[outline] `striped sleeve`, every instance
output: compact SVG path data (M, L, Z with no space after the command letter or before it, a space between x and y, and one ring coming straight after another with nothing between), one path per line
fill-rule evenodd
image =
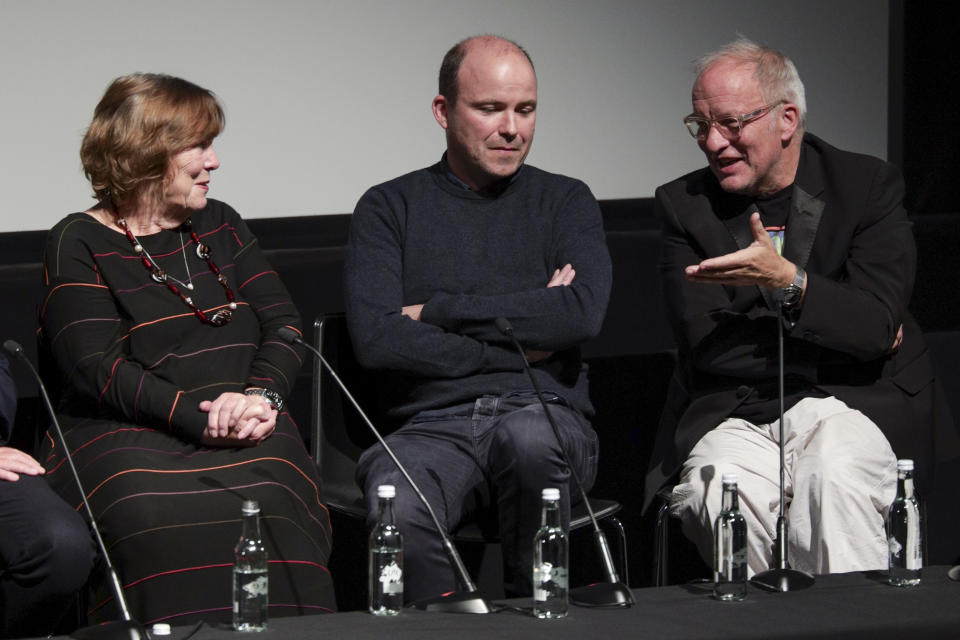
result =
M261 330L261 340L258 352L251 366L247 381L248 386L269 388L288 398L302 363L304 352L302 347L289 344L279 337L279 329L287 327L302 336L301 320L297 309L279 276L263 255L256 239L236 213L231 217L238 244L237 252L234 256L239 292L249 303L259 319Z
M48 236L44 262L45 295L40 308L40 321L42 334L71 393L70 402L81 405L85 414L112 417L171 432L185 439L199 441L206 424L206 416L192 403L181 402L182 390L175 385L152 374L128 355L131 322L120 313L114 297L99 273L93 249L85 239L84 225L100 225L96 221L79 216L70 216L52 229Z

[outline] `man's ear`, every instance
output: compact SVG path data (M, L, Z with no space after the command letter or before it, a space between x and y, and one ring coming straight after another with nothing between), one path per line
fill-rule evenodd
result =
M779 127L781 140L784 144L788 144L793 137L800 125L800 117L798 108L794 103L786 102L781 106L779 117Z
M435 118L442 128L447 129L448 125L448 102L445 96L441 95L436 96L433 100L432 105L432 110Z

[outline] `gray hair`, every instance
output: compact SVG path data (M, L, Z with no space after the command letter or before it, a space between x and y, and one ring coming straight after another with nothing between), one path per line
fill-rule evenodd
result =
M757 43L743 36L738 36L736 40L697 59L694 64L698 77L709 67L721 60L728 59L754 65L753 77L757 80L766 101L785 100L797 106L801 128L805 125L806 113L805 89L793 62L781 52L768 46Z

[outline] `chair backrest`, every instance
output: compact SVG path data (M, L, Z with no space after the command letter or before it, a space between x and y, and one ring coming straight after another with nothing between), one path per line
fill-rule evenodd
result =
M364 450L376 442L365 423L319 360L314 359L311 453L317 465L322 483L322 496L328 507L355 515L366 513L361 492L354 479L357 461ZM390 383L387 374L363 369L356 360L343 313L321 315L314 323L315 340L317 347L376 427L385 435L393 423L387 418L384 403L384 391Z

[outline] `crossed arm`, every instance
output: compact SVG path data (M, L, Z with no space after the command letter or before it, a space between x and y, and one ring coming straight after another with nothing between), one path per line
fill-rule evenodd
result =
M493 327L496 317L506 317L514 327L515 334L533 358L545 357L551 352L576 345L595 334L602 323L610 288L610 266L598 206L583 186L581 212L571 216L562 233L545 230L535 246L549 246L545 253L537 248L523 254L527 272L521 279L492 267L488 283L480 273L476 282L436 284L447 274L440 273L435 280L427 259L412 252L406 237L410 225L400 204L394 203L374 188L363 197L353 216L345 277L347 320L357 356L364 367L400 371L432 378L453 378L482 373L520 370L521 366L509 342ZM535 269L550 259L557 262L554 272L536 284ZM444 246L437 249L439 255L462 248ZM418 265L411 268L410 260L419 259Z
M572 265L568 263L561 268L555 270L545 288L550 288L560 286L568 286L573 283L576 273ZM402 315L407 317L415 321L420 321L421 312L424 306L423 304L415 304L402 307ZM532 363L547 359L554 353L550 351L527 349L525 351L528 362Z

